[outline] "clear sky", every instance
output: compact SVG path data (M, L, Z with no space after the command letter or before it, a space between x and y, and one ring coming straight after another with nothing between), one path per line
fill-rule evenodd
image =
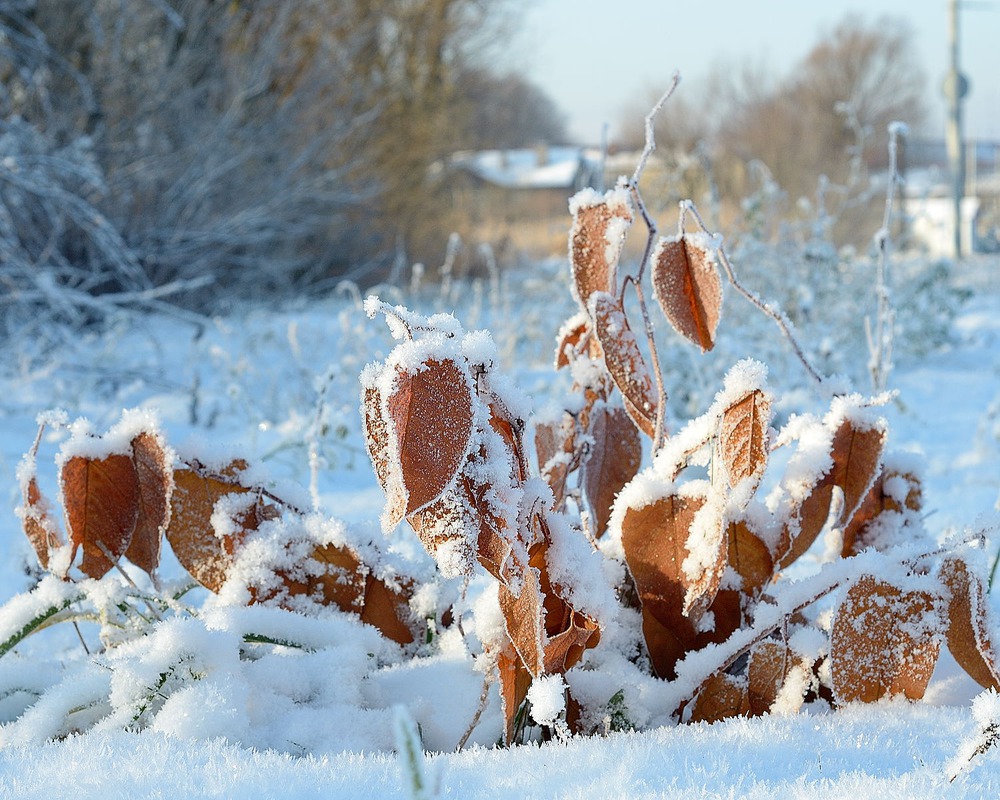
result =
M625 108L666 87L675 69L682 74L681 90L697 91L697 79L718 62L738 65L747 61L766 66L775 76L786 76L821 37L851 12L872 23L884 16L903 17L910 22L928 86L928 101L932 111L929 134L943 133L944 103L940 87L949 62L947 0L664 0L527 0L522 6L522 23L506 49L514 64L548 93L568 116L571 136L582 142L598 143L605 121L614 132ZM965 1L960 16L961 69L971 81L971 92L964 103L967 137L1000 140L1000 2Z

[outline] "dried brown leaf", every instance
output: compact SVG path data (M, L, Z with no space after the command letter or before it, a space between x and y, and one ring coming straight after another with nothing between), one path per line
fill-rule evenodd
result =
M517 732L517 715L527 696L532 680L531 674L524 666L512 644L509 641L497 656L497 664L504 721L504 742L509 745L514 742Z
M170 518L166 536L179 562L200 584L217 593L224 583L241 534L227 536L221 539L215 535L211 519L217 500L229 494L247 494L250 489L239 484L236 478L222 474L214 476L190 469L176 469L173 474L174 488L171 498ZM250 520L244 531L255 528L254 521ZM238 468L228 470L232 475Z
M624 232L632 220L631 208L609 193L600 199L588 204L579 204L575 207L573 223L570 235L570 257L576 295L583 308L587 310L589 299L594 292L615 293L617 284L616 272L623 245Z
M365 441L366 447L378 481L386 497L386 504L383 516L387 529L393 527L402 520L406 512L406 498L403 491L404 485L399 462L390 455L390 429L386 420L387 412L384 407L382 394L376 386L369 386L364 389L362 405Z
M786 644L773 641L766 641L758 644L751 650L747 670L747 688L750 712L755 715L762 715L770 710L796 661L794 654Z
M844 494L844 506L839 521L849 520L861 504L875 480L879 470L885 438L885 431L883 427L861 428L846 418L838 428L833 438L832 455L834 463L830 478L835 485L840 487Z
M499 588L499 603L504 618L506 631L524 666L534 678L545 673L543 599L539 583L539 573L535 567L525 566L521 575L522 581L516 594L501 581Z
M701 686L692 703L689 718L690 722L703 722L710 723L738 716L749 716L751 712L746 680L723 672L718 672L709 677Z
M414 373L398 371L393 391L387 400L389 434L394 438L407 499L405 513L409 514L433 502L444 492L465 462L472 430L473 410L471 389L465 368L452 360L430 360Z
M138 482L138 515L134 533L124 555L128 560L151 575L159 563L162 538L169 524L170 512L170 500L173 490L173 471L162 443L158 437L148 432L143 432L132 438L132 458Z
M838 702L874 702L885 696L902 695L914 700L922 698L935 667L939 651L941 622L935 596L925 591L905 590L869 575L864 575L848 591L835 616L831 636L831 658L833 689Z
M385 637L402 644L409 644L415 639L409 625L410 615L408 603L412 587L404 582L398 591L372 574L370 570L350 548L328 544L316 547L310 558L322 568L318 570L306 570L307 576L305 582L296 582L285 577L284 583L291 595L301 594L312 597L320 597L324 603L358 615L362 621L379 629Z
M620 408L603 406L595 409L591 417L590 434L593 440L588 459L584 465L583 486L587 500L593 512L594 534L598 539L606 531L611 515L611 509L615 498L622 489L637 473L642 457L642 444L637 430L624 410Z
M760 483L768 462L768 432L771 416L770 400L760 389L748 393L724 410L720 422L718 449L730 489L742 484L749 484L750 491L745 494L745 501L749 501L750 497Z
M970 570L964 560L952 556L941 564L941 577L948 590L948 625L946 638L948 647L955 659L972 678L985 688L1000 689L1000 660L987 622L985 593L983 583L977 574Z
M69 457L63 465L60 478L68 531L74 558L78 548L83 547L82 572L93 578L100 578L110 570L127 549L135 528L138 515L139 494L138 479L131 457L121 454L112 454L100 459L78 456Z
M683 236L678 239L661 239L652 256L653 269L652 276L654 295L672 326L682 335L705 351L712 350L721 312L722 287L713 252L688 236Z
M42 494L39 488L36 475L33 473L24 485L20 515L24 532L33 548L42 568L48 570L50 551L63 545L57 522L52 512L52 506Z
M589 342L592 337L589 319L585 316L574 325L567 325L559 333L555 354L555 366L557 370L568 366L575 360L576 356L589 350Z
M591 308L595 323L596 336L603 350L605 366L625 400L625 407L638 428L652 438L655 434L655 424L659 400L658 393L636 338L629 325L624 311L618 301L607 293L598 292L591 295Z
M628 567L636 585L643 611L643 629L656 673L662 677L674 678L676 663L685 653L734 630L741 622L739 597L737 592L719 592L717 579L697 589L694 581L685 574L682 565L688 554L687 544L694 516L706 503L705 497L681 497L670 495L641 508L629 508L624 515L622 525L622 543ZM715 631L701 632L695 625L699 612L711 611L715 618ZM717 563L725 563L724 549L729 540L720 533L720 558ZM683 612L686 604L692 612L692 617ZM692 590L701 593L692 600Z
M774 573L774 563L769 549L756 533L751 530L745 520L731 521L728 527L728 563L742 579L741 591L746 595L752 597L758 596L763 587L769 583Z

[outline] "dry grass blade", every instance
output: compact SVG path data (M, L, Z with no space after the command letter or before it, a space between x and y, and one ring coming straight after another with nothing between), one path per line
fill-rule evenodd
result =
M651 438L655 435L657 410L659 398L652 378L635 336L630 327L623 309L616 299L605 293L595 293L591 298L591 308L595 323L596 336L603 350L606 368L625 399L625 407L638 428Z
M169 524L170 514L170 500L173 490L173 471L164 448L158 437L148 432L142 432L132 439L132 458L138 481L138 516L134 532L125 555L128 560L151 575L159 564L162 538Z
M69 458L63 465L60 477L67 526L74 556L78 548L83 547L82 571L94 579L100 578L115 565L105 553L105 549L115 561L126 552L136 526L139 504L139 487L135 468L130 457L122 454L112 454L100 459L77 456Z
M431 503L439 497L453 480L465 461L472 431L473 410L471 389L466 370L454 360L427 361L421 369L413 373L398 371L392 394L386 399L391 433L394 438L407 499L405 513L409 514Z
M747 503L761 481L768 462L768 429L771 418L771 404L766 395L759 389L748 393L724 410L720 422L718 452L731 489L743 484L748 485L749 490L744 497Z
M935 597L928 592L906 590L866 574L849 589L835 616L831 636L831 660L834 695L840 703L876 701L883 697L901 694L914 701L922 698L935 667L939 651L941 622Z
M957 558L948 558L941 564L941 577L948 590L948 625L946 637L948 647L955 659L972 678L985 688L1000 689L1000 664L998 660L998 652L991 637L986 614L986 601L983 583L977 575L970 570L964 560Z
M615 293L617 288L617 267L624 241L624 234L632 220L631 208L615 193L609 193L593 202L577 204L573 210L573 224L570 235L570 257L576 295L582 307L587 310L590 296L595 292Z
M593 440L588 459L584 465L583 486L589 504L593 512L594 535L599 538L606 531L615 497L637 472L642 459L642 444L637 430L623 409L605 406L595 409L591 417L590 434Z
M686 236L675 239L661 239L652 256L653 262L652 280L654 295L672 326L683 336L705 351L712 350L721 313L722 295L722 284L712 251Z

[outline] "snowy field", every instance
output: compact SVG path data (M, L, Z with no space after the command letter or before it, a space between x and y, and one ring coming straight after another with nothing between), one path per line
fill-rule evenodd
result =
M308 618L270 609L230 606L197 589L190 601L201 613L160 622L145 636L100 654L95 625L61 625L36 633L0 660L0 798L346 797L595 797L988 797L1000 795L1000 747L967 761L984 727L1000 719L995 701L979 689L944 651L924 702L902 701L677 727L669 723L653 678L629 688L631 718L645 730L499 749L501 721L498 698L491 699L465 750L452 753L475 714L482 684L468 639L449 629L415 659L400 660L396 646L342 614ZM21 500L16 468L37 434L36 415L56 408L105 432L130 407L150 412L173 447L238 455L267 472L271 486L315 509L324 529L357 541L383 536L377 525L383 499L361 440L358 375L367 362L385 357L392 344L383 321L366 319L359 296L347 289L337 298L208 321L126 316L103 336L53 333L56 349L24 341L6 355L0 390L0 625L38 578L33 555L13 510ZM923 454L925 527L938 539L971 526L994 511L1000 487L1000 260L982 260L957 269L941 287L970 290L941 336L920 341L921 315L901 307L891 386L899 395L886 408L893 448ZM539 409L560 400L568 379L551 371L554 335L573 310L562 264L545 264L488 282L382 291L383 299L431 311L451 311L467 329L489 328L496 343L501 369ZM717 348L704 362L669 338L663 343L673 423L708 407L728 366L747 356L767 362L779 417L824 407L772 324L728 295ZM864 325L856 307L825 318L822 298L807 298L800 333L804 344L864 390ZM149 686L182 661L192 676L136 724L136 687ZM69 434L49 431L38 454L42 490L55 498L53 457ZM396 530L387 547L418 570L433 566L407 531ZM486 583L474 582L467 599L458 600L458 587L444 582L435 591L468 604L472 631L490 621L474 605ZM263 646L246 656L242 636L249 631L295 640L309 649ZM396 754L412 721L418 725L427 756L404 759ZM167 556L162 580L181 581L182 569ZM998 536L986 544L990 557L1000 548ZM412 787L416 773L426 779L423 791Z

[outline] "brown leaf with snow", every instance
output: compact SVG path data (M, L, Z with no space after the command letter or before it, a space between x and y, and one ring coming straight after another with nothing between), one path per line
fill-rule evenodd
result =
M635 582L642 608L644 634L655 670L660 677L674 678L676 662L687 652L729 635L741 622L739 593L718 591L718 581L700 588L686 575L682 565L688 554L687 543L695 516L707 501L704 496L688 497L669 495L643 507L627 509L622 521L622 544L629 570ZM684 613L686 602L695 617L707 610L714 615L715 628L705 632L696 627L696 620ZM701 593L692 604L692 591Z
M388 528L394 527L405 517L407 499L403 491L404 486L398 459L391 457L390 442L390 431L384 406L382 394L376 386L369 386L364 389L362 404L365 445L378 481L386 497L386 504L383 513L384 525Z
M170 500L173 490L173 470L160 437L148 432L141 432L132 439L132 459L138 482L138 514L134 533L124 555L128 560L151 575L159 564L162 538L169 524L170 512Z
M525 566L521 575L521 584L516 594L501 581L499 588L499 600L505 623L505 629L517 653L528 672L535 677L544 674L544 634L543 603L537 567Z
M473 410L471 389L465 368L452 360L430 360L414 373L398 371L392 392L387 399L388 430L395 443L401 477L406 495L405 513L409 514L431 503L439 497L453 480L465 461L472 431Z
M504 723L504 742L508 745L512 744L516 738L518 725L518 712L526 699L532 680L531 674L526 668L510 641L497 655L497 668L500 685L500 692Z
M588 318L584 317L577 324L564 327L559 333L555 354L555 366L557 370L569 366L577 356L589 350L589 343L592 337L590 322Z
M52 506L42 494L39 488L36 476L33 472L23 487L22 505L19 511L23 529L36 554L42 568L48 570L50 551L63 545L57 522L52 513Z
M948 590L947 603L948 626L946 636L948 647L955 659L973 679L985 688L1000 689L1000 660L990 625L983 582L976 573L971 570L963 559L951 556L941 564L941 578Z
M200 584L217 593L225 582L227 573L232 565L234 552L245 530L255 528L258 520L248 520L245 528L219 538L212 525L212 516L217 502L226 495L250 493L250 489L240 484L237 476L245 462L233 462L219 474L210 474L206 471L184 468L173 471L174 489L171 499L170 518L166 536L179 562Z
M642 457L642 444L638 431L622 408L603 406L594 409L591 419L590 433L593 443L584 466L583 481L584 492L593 514L594 536L600 538L607 528L614 499L622 489L637 473Z
M411 617L408 603L412 588L407 581L401 581L398 588L394 588L372 574L371 570L350 547L328 544L316 546L309 559L313 563L296 572L297 579L285 574L280 575L290 596L304 595L324 604L335 606L346 612L356 614L362 621L375 627L386 637L400 644L408 644L415 640L409 622Z
M747 688L750 712L755 715L765 714L771 709L792 668L797 661L787 644L771 640L758 643L750 652L747 670Z
M941 621L936 598L926 591L904 589L870 575L864 575L850 588L837 611L833 622L830 653L834 695L839 703L874 702L886 696L903 695L913 701L923 697L937 661L940 645Z
M689 721L710 723L738 716L750 716L751 710L745 678L731 675L724 672L716 672L702 683L690 707Z
M589 299L594 292L615 293L617 286L617 267L624 242L623 233L632 220L631 208L620 202L610 202L606 194L600 201L576 207L569 241L570 259L576 295L585 311L588 307Z
M741 590L746 596L757 597L761 591L773 578L775 566L769 548L743 519L729 522L728 529L729 537L727 559L729 564L742 580Z
M654 436L657 411L659 400L657 390L637 340L628 323L627 317L618 301L607 293L599 292L591 295L591 307L594 318L596 336L603 350L606 368L623 396L626 409L638 428L649 436Z
M771 402L761 390L755 389L730 405L723 411L719 426L718 451L730 489L746 484L749 489L744 498L748 501L760 483L768 462L768 432L771 416Z
M834 464L830 477L831 481L842 489L844 496L844 506L839 521L850 519L861 504L874 482L879 472L886 432L882 425L864 429L846 418L840 425L833 437L832 454Z
M82 571L96 580L106 574L126 551L136 526L139 501L139 487L135 468L129 455L111 454L101 459L82 456L72 456L63 464L60 479L68 531L74 558L78 548L83 547Z
M705 351L712 350L721 313L722 287L713 252L688 236L683 236L678 239L661 239L653 253L652 283L655 297L671 324L679 333Z

